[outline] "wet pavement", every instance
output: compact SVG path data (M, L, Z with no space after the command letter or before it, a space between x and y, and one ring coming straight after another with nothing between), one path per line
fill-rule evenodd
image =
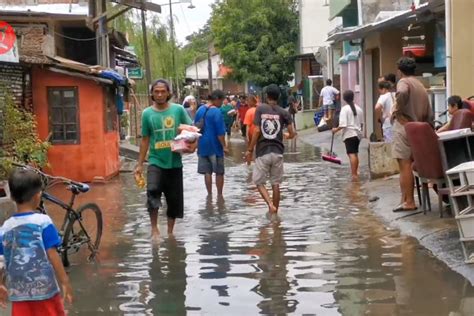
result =
M251 181L251 168L242 163L243 141L233 139L231 156L226 158L225 199L207 198L202 177L196 173L196 156L185 157L185 218L177 222L174 238L163 236L158 246L149 241L149 221L144 207L145 193L137 189L131 174L125 174L107 185L93 185L93 191L81 197L82 201L94 200L102 207L105 223L99 262L87 263L84 254L74 256L69 271L75 291L75 304L69 308L69 315L284 315L474 315L474 290L467 281L434 258L413 239L403 236L397 231L385 227L368 208L368 194L360 184L350 182L348 166L331 165L320 160L320 152L312 146L293 143L286 155L285 174L279 219L269 220L266 216L267 209ZM165 236L166 216L160 213L160 228Z

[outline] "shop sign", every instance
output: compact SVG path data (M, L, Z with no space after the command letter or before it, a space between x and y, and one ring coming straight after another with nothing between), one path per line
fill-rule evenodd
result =
M143 69L139 67L135 68L127 68L127 73L129 78L134 79L143 79Z
M15 32L12 26L6 22L0 20L0 61L6 62L10 62L19 63L19 55L17 45L17 41L16 37Z

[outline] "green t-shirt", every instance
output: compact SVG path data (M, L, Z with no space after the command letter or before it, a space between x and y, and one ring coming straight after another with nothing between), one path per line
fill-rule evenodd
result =
M234 109L234 108L230 103L226 105L222 105L220 109L222 114L223 114L223 117L225 125L227 126L232 124L234 120L234 116L228 115L228 112Z
M164 169L181 168L182 164L181 154L171 152L171 141L177 136L179 124L192 124L192 120L181 105L170 103L169 108L162 111L157 110L151 106L144 110L142 114L142 137L150 137L150 144L149 163Z

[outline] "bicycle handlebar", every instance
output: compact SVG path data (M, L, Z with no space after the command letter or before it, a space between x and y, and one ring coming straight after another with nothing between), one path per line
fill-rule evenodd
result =
M86 184L78 182L75 181L64 177L61 177L49 175L36 168L32 167L32 166L20 164L21 163L12 162L12 165L21 168L31 170L37 173L46 178L51 179L60 180L68 184L76 186L85 189L90 187Z

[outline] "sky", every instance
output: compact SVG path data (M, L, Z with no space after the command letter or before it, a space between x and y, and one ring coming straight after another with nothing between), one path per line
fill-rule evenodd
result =
M188 1L187 3L181 3L173 4L174 28L175 26L176 41L181 44L185 44L186 42L185 38L201 28L207 21L210 17L212 11L210 5L216 1L214 0L192 0L192 2L195 7L194 9L189 9L189 0L172 0L172 3ZM162 6L162 13L159 15L162 22L168 23L170 14L169 13L169 5ZM152 0L151 2L162 5L170 2L166 0Z

